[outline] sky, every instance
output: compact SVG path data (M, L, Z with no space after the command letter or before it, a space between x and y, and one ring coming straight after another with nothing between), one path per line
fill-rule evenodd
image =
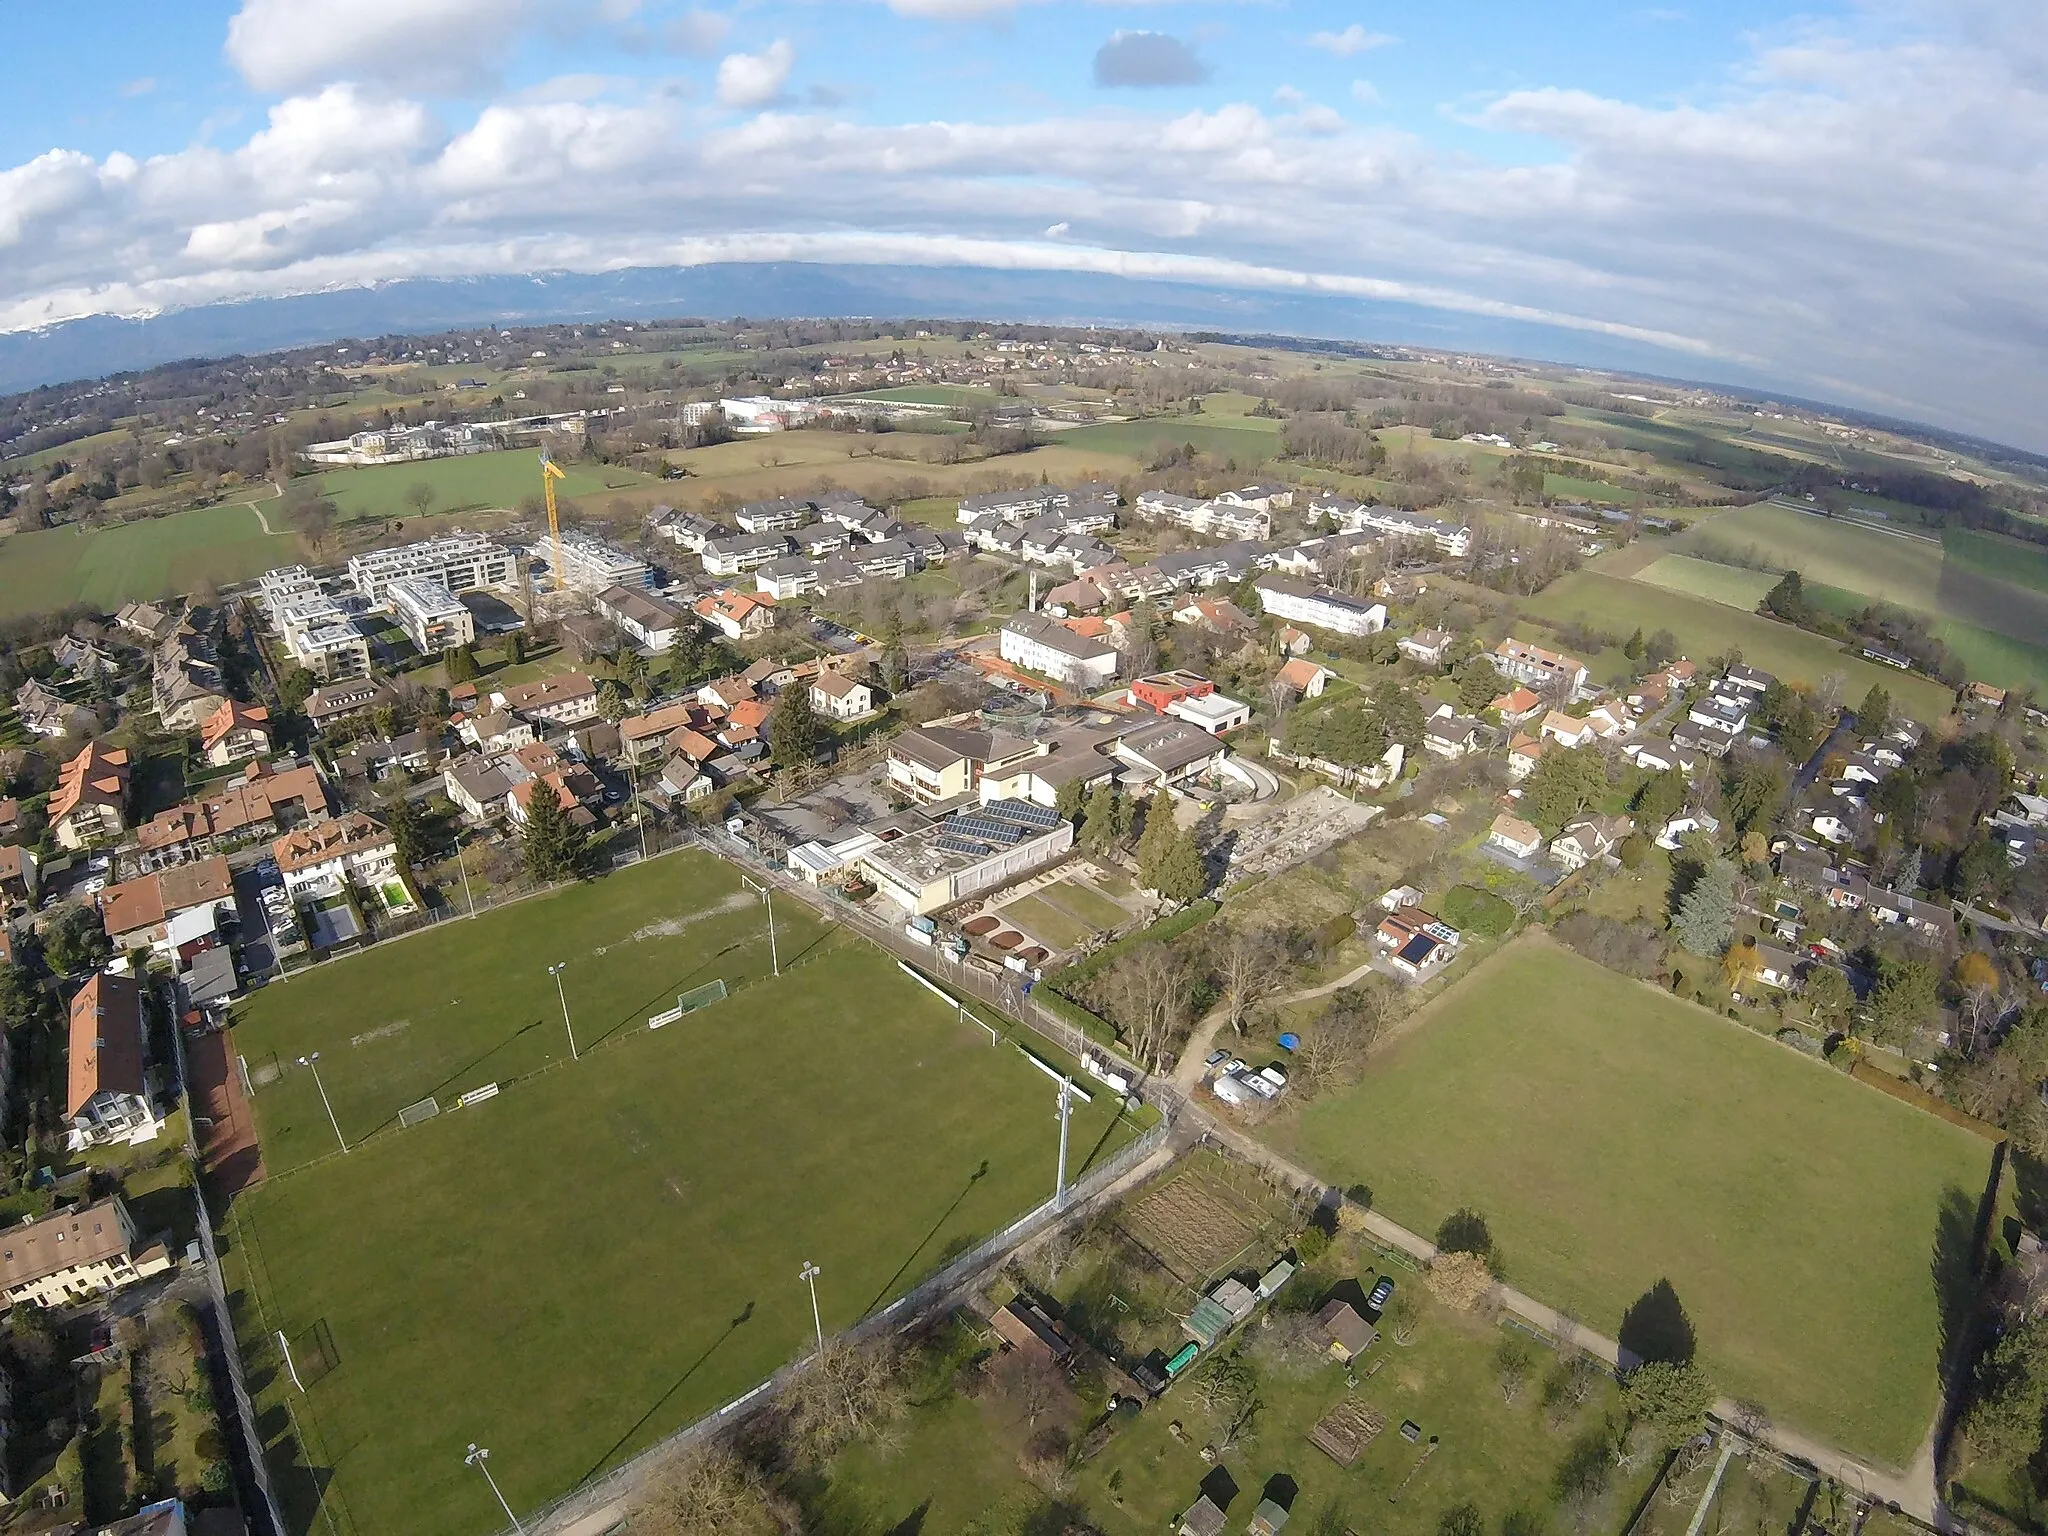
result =
M2037 0L1836 0L1799 9L1752 0L1432 0L490 0L97 0L91 5L0 8L10 110L0 116L0 331L400 278L772 260L1092 273L1421 306L1448 316L1515 320L1653 347L1673 376L1742 379L2048 450L2048 38Z

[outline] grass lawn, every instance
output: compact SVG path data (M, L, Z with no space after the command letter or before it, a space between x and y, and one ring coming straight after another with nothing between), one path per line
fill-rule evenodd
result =
M0 618L10 618L86 602L110 613L123 604L186 592L206 583L223 584L244 580L302 557L298 536L287 531L267 536L257 514L244 504L224 504L88 531L65 527L21 533L0 540Z
M429 515L484 508L516 508L524 498L541 495L542 483L536 452L508 450L410 463L335 470L320 477L321 492L334 500L343 520L416 518L419 514L404 498L411 486L424 483L436 491ZM567 478L557 485L557 495L572 498L600 496L609 491L643 487L653 483L648 476L614 465L564 464Z
M998 909L998 915L1023 930L1031 937L1057 950L1072 949L1093 936L1095 930L1034 893L1023 896Z
M1640 582L1704 598L1750 613L1778 581L1778 577L1680 554L1665 554L1655 559L1633 577Z
M602 879L500 908L476 919L448 923L258 990L235 1010L236 1049L248 1062L266 1167L274 1174L336 1150L313 1076L294 1062L317 1049L320 1077L344 1133L352 1143L392 1123L400 1108L433 1093L446 1109L458 1093L495 1081L508 1082L569 1057L560 1004L547 965L567 962L562 982L579 1045L584 1051L673 1004L678 993L720 976L734 992L770 973L768 936L759 900L744 890L730 865L685 849ZM800 906L785 902L777 906L777 941L785 967L821 940L827 928Z
M1535 618L1557 622L1583 621L1625 635L1640 626L1647 635L1661 628L1670 629L1688 655L1700 660L1738 648L1749 663L1789 681L1815 685L1829 672L1845 678L1844 698L1859 700L1873 684L1882 683L1896 703L1925 724L1946 715L1953 698L1942 685L1853 657L1823 637L1714 602L1620 578L1590 568L1571 573L1522 604L1522 611Z
M1618 505L1630 505L1642 500L1642 493L1631 488L1617 486L1607 482L1551 473L1544 476L1544 493L1545 497Z
M1613 1335L1631 1303L1668 1277L1697 1329L1701 1359L1724 1393L1761 1399L1778 1419L1895 1466L1910 1460L1934 1412L1940 1320L1930 1261L1940 1235L1973 1222L1990 1164L1989 1144L1760 1038L1544 943L1521 942L1462 979L1357 1089L1313 1104L1277 1138L1335 1183L1364 1182L1388 1217L1426 1233L1461 1205L1481 1210L1502 1247L1510 1281Z
M947 385L912 385L857 392L845 398L888 401L955 408L993 407L999 400L994 389Z
M1108 930L1131 921L1132 914L1100 892L1069 878L1043 888L1039 894L1062 910L1100 930Z
M1173 416L1091 426L1060 433L1056 440L1061 447L1122 455L1142 463L1149 462L1161 446L1193 445L1197 450L1219 460L1234 461L1240 470L1249 470L1280 454L1278 433L1250 427L1210 425L1201 417Z
M733 1397L809 1346L812 1318L799 1266L820 1265L819 1302L831 1329L844 1327L1050 1194L1056 1144L1051 1083L1011 1047L996 1049L870 946L838 933L818 956L658 1032L641 1031L499 1096L258 1186L234 1204L228 1274L293 1529L340 1531L494 1532L501 1515L460 1454L472 1438L493 1450L492 1468L514 1509L529 1511ZM1122 1139L1109 1097L1077 1108L1074 1167ZM287 1334L307 1393L290 1396L310 1445L303 1461L288 1442L275 1329ZM638 969L649 994L669 990L659 964L612 953L615 967ZM467 926L468 949L504 956L500 939L481 943L485 919ZM287 989L317 1011L316 987L302 979ZM422 955L412 974L433 988L437 963ZM687 943L707 957L719 941L699 928ZM358 971L413 940L345 962ZM321 1514L308 1464L330 1482Z

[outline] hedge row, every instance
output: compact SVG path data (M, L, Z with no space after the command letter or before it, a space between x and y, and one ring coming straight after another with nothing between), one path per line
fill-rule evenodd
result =
M1145 928L1117 939L1082 960L1063 968L1047 979L1049 985L1062 991L1099 973L1123 954L1146 942L1171 940L1209 920L1220 908L1215 900L1204 898Z
M1995 1142L2006 1140L2006 1133L1998 1127L1958 1109L1917 1086L1897 1078L1865 1061L1859 1060L1851 1064L1850 1073L1855 1079L1952 1124L1974 1132Z

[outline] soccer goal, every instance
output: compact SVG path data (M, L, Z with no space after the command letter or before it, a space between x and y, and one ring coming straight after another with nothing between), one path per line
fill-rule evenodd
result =
M698 1009L725 998L728 994L726 984L721 977L680 994L676 1007L650 1017L648 1023L649 1029L659 1029Z
M438 1115L438 1103L432 1095L412 1104L399 1111L398 1121L400 1128L409 1128Z

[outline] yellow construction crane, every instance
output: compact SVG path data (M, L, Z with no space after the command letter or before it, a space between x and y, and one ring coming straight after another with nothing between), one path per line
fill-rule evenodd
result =
M553 572L552 589L558 591L564 586L564 569L555 481L567 478L566 474L553 461L549 452L544 449L539 455L543 478L545 500L551 545Z

